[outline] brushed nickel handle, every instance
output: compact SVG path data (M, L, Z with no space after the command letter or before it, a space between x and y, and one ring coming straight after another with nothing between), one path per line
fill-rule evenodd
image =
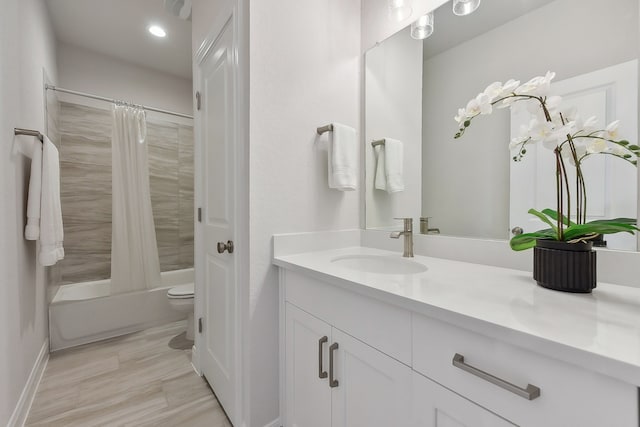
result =
M327 373L323 368L323 344L328 342L328 338L327 336L323 336L323 337L319 339L318 346L318 374L319 378L324 379L322 378L327 378L328 374Z
M534 400L540 396L540 388L533 385L529 384L524 388L519 387L511 383L465 363L463 355L456 353L453 358L452 364L456 367L472 374L493 384L528 400Z
M222 253L226 250L230 254L234 252L234 246L233 241L229 240L228 240L226 244L223 242L218 242L217 245L217 252L221 254Z
M338 343L334 343L330 346L329 351L329 386L332 388L338 387L339 383L339 381L338 380L334 378L334 350L337 350L339 347Z
M511 231L514 236L515 236L523 234L524 231L522 227L517 226L513 228L512 229Z

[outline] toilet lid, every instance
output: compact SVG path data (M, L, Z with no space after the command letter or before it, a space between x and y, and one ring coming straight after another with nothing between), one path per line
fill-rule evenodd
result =
M186 284L170 288L167 294L169 298L194 298L194 283Z

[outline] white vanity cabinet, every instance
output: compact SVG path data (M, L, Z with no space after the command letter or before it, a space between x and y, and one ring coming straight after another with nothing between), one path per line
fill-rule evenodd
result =
M286 366L285 370L286 386L286 426L313 427L384 427L409 425L412 371L409 367L401 363L291 304L286 302Z
M537 352L537 346L527 342L542 343L541 339L532 335L516 345L509 342L509 330L489 336L481 332L466 318L465 328L451 323L452 312L425 310L421 303L392 296L387 300L386 293L328 275L285 268L280 268L283 375L281 380L283 425L289 427L503 427L515 425L525 427L639 427L638 390L634 384L606 375L607 370L592 371L566 355Z

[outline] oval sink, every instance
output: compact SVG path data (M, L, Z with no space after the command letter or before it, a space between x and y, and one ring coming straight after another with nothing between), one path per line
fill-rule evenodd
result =
M417 274L427 271L427 267L422 264L412 260L405 258L393 256L377 255L369 255L360 254L356 255L347 255L334 258L331 262L348 269L364 272L382 274Z

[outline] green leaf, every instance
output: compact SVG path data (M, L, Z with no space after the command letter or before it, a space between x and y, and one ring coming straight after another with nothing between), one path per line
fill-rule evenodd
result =
M624 146L625 146L629 145L629 141L625 140L620 140L622 141L617 141L617 144Z
M510 245L511 249L515 251L519 251L526 250L532 248L536 245L536 241L541 238L546 239L550 239L555 240L556 234L554 230L550 229L545 229L530 233L526 233L515 236L510 240Z
M637 225L637 219L635 218L626 218L622 217L622 218L609 219L601 220L594 220L587 223L588 224L600 224L619 223L633 225Z
M564 234L564 241L574 240L594 234L613 234L621 232L626 232L632 234L639 229L631 224L621 223L607 222L609 223L595 223L579 224L573 225L565 229Z
M542 213L548 216L557 222L558 219L558 215L557 211L550 209L545 209L541 211L543 212ZM575 224L575 223L571 221L564 215L562 217L562 221L564 225L571 225Z
M534 215L547 224L557 233L558 231L556 224L549 219L545 214L534 209L530 209L529 208L528 213Z
M636 145L631 145L627 147L628 149L633 151L638 150L640 149L640 146Z

